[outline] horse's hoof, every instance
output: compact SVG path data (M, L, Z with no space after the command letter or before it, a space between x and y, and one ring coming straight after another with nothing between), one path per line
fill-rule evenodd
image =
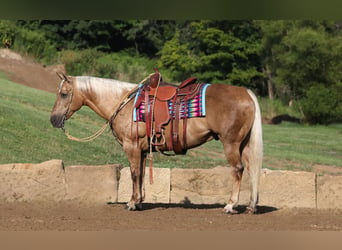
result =
M127 210L130 211L142 210L142 204L140 203L136 204L136 203L130 201L130 202L127 203Z
M228 204L224 207L223 212L224 212L228 214L237 214L238 212L237 210L233 209L233 205L232 204Z
M134 203L132 202L128 202L127 205L127 210L130 211L135 211L136 209L136 207Z
M229 210L225 209L223 209L223 212L227 214L238 214L238 211L234 209Z
M247 214L255 214L256 212L256 208L248 207L247 207L244 213Z
M136 209L136 207L134 207L128 206L127 209L129 211L135 211Z

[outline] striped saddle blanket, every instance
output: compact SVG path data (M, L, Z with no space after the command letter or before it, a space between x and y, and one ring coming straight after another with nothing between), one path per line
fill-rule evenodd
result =
M205 94L207 87L211 84L201 84L200 89L197 95L196 95L191 99L185 101L180 104L179 114L179 118L182 119L198 117L206 117ZM133 115L133 120L136 121L145 122L145 100L141 101L139 105L136 108L136 103L141 93L139 90L135 98L134 108ZM173 108L172 100L168 101L169 112L171 119L175 119L175 114ZM150 98L150 107L153 100L153 98Z

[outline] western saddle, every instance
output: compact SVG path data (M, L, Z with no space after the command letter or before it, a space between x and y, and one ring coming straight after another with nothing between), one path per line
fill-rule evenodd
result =
M150 143L158 150L157 146L161 146L167 143L169 152L173 150L176 154L185 154L187 150L186 139L186 133L187 119L183 118L183 137L180 141L179 134L179 122L181 118L181 108L183 107L184 113L188 113L187 101L195 97L199 93L200 85L197 81L197 77L191 77L183 81L179 86L162 81L161 75L156 68L154 73L152 74L149 79L141 88L140 93L135 104L135 108L139 107L143 101L145 103L144 108L145 119L147 136L150 138ZM171 133L170 140L166 143L165 136L165 126L170 123Z

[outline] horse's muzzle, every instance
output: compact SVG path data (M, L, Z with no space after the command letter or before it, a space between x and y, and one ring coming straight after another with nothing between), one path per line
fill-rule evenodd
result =
M62 128L64 127L65 115L51 115L50 120L51 124L56 128Z

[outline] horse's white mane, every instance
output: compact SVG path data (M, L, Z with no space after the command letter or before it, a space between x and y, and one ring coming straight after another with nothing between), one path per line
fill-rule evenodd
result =
M113 94L115 96L119 96L123 95L124 92L129 90L135 87L137 85L135 84L126 82L112 79L103 78L87 76L77 76L75 81L79 90L83 92L94 92L98 94L96 95L108 95L109 92Z

